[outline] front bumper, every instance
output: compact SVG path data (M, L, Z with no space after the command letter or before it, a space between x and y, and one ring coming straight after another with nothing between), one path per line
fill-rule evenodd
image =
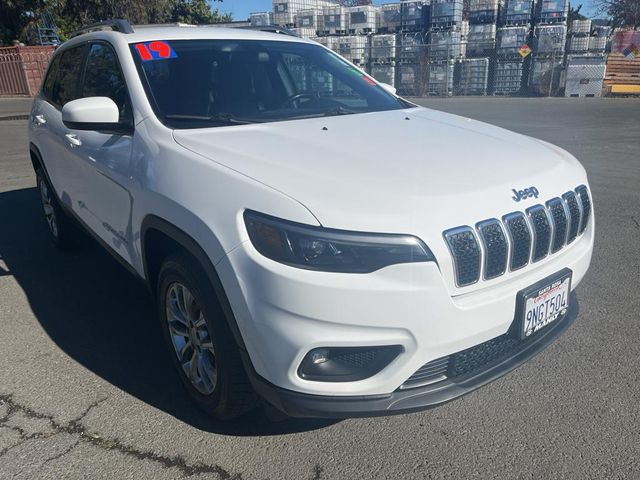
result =
M480 282L473 291L462 293L449 290L438 265L432 262L389 266L369 274L344 274L302 270L277 263L260 255L249 242L241 244L216 265L230 303L253 370L264 381L286 391L318 397L388 397L427 363L470 348L505 334L513 323L516 306L516 293L567 268L573 272L572 289L578 285L588 269L593 247L593 221L584 234L561 252L530 266L493 280ZM298 369L305 355L315 348L338 347L372 347L384 345L401 345L402 353L377 374L362 380L342 382L313 381L299 377ZM413 389L407 396L417 394Z
M305 394L277 387L254 373L250 376L253 387L266 401L287 415L293 417L338 418L386 415L404 413L432 408L462 396L506 374L539 353L569 328L576 318L579 310L576 294L572 293L569 309L563 318L520 345L508 354L494 359L483 367L462 377L449 379L422 387L405 390L398 390L385 395L343 396L330 396Z

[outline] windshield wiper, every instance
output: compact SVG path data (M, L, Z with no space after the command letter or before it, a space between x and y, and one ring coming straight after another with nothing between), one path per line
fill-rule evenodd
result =
M322 113L323 116L329 116L346 115L358 113L358 112L346 108L342 106L338 106L327 110L323 112Z
M228 113L221 113L208 116L204 115L171 114L164 115L164 118L170 120L193 121L211 122L212 123L228 125L243 125L255 123L259 123L259 120L250 120L240 119Z

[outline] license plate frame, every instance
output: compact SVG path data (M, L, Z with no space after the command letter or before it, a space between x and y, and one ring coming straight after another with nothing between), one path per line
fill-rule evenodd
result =
M571 293L572 271L566 268L518 292L517 299L515 330L515 336L521 340L527 340L539 333L544 331L564 318L571 304ZM565 298L557 300L554 305L548 305L553 302L548 301L546 306L541 308L544 312L544 317L540 316L540 308L535 314L532 309L540 306L554 291L559 293L566 292ZM555 307L560 300L560 308ZM553 310L550 315L548 310Z

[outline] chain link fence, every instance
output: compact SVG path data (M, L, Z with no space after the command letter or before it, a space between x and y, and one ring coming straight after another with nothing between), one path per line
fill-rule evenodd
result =
M572 51L566 54L567 30L565 25L547 25L532 32L529 26L511 26L496 28L495 24L469 25L469 30L464 32L449 29L435 30L428 33L420 33L356 36L326 36L313 39L335 51L378 80L394 86L401 96L462 96L466 95L525 96L600 96L603 87L606 39L593 46L588 43L571 45Z

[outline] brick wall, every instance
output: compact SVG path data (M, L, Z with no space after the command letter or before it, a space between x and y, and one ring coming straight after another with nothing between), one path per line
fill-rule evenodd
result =
M32 96L36 94L39 89L48 65L49 61L56 47L50 46L27 46L25 47L6 47L0 48L0 95L27 95Z

